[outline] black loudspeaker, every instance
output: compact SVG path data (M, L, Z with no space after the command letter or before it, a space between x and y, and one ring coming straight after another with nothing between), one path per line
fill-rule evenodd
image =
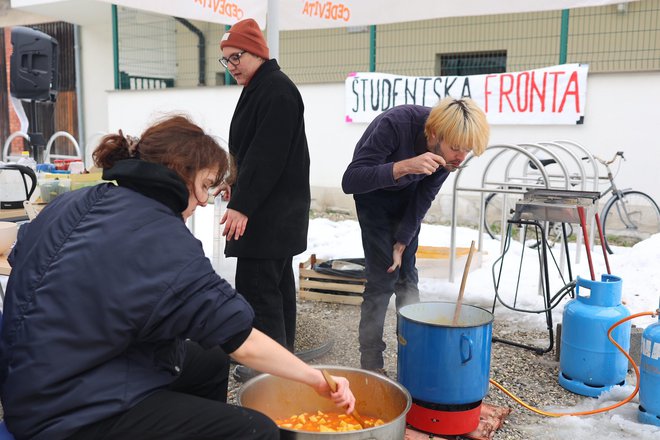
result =
M12 96L21 99L26 99L42 101L55 101L58 87L58 43L56 39L42 32L26 27L13 27L11 31L11 42L14 49L10 59L10 92Z

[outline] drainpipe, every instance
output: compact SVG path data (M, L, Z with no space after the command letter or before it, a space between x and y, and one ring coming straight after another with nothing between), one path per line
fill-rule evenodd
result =
M173 18L180 23L189 30L197 35L199 41L198 44L198 70L199 68L198 77L198 86L202 86L206 85L206 76L205 37L202 31L187 20L183 18L177 17Z

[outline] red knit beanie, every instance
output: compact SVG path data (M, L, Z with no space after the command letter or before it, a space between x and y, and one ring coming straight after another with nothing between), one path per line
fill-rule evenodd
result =
M220 44L221 50L226 46L241 49L266 60L270 58L266 41L257 23L254 19L248 18L234 24L223 36Z

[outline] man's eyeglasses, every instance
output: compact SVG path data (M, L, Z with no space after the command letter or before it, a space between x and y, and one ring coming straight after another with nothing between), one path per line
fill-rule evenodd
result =
M240 59L243 54L247 52L245 51L240 51L240 52L233 54L227 58L225 57L220 58L219 61L225 68L228 68L229 63L235 67L237 67L240 63Z

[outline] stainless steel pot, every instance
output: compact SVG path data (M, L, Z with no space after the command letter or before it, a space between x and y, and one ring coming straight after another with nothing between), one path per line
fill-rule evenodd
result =
M411 406L411 396L403 386L388 378L369 371L347 367L329 366L315 366L316 368L328 370L332 375L344 376L348 379L352 390L357 399L356 405L361 415L382 418L387 423L377 427L351 432L324 433L292 430L280 427L281 439L296 439L309 440L328 439L357 440L401 440L405 438L406 416ZM309 386L270 375L262 374L244 383L238 393L238 401L240 405L260 411L273 419L281 419L305 412L328 411L337 411L337 407L328 399L321 397Z

